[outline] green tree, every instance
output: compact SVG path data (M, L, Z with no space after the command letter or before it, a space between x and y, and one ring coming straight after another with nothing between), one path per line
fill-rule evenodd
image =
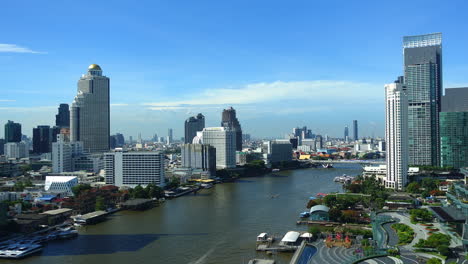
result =
M438 247L436 248L439 253L444 256L448 256L450 252L449 247L446 245L438 245L440 246L436 246Z
M141 185L137 185L133 190L132 194L133 198L148 198L147 195L147 194Z
M180 186L180 179L176 177L171 177L171 178L167 184L168 185L166 185L168 189L172 189L176 188Z
M106 209L105 201L103 197L99 196L97 198L96 196L95 211L102 211Z
M438 184L439 184L438 180L433 179L429 178L425 178L424 180L423 178L421 185L426 191L430 191L436 189L438 189Z
M426 263L427 264L442 264L442 261L438 258L433 258L429 259Z
M410 193L419 193L420 191L421 185L420 187L419 183L415 182L411 182L411 184L410 182L406 188L406 191Z
M87 190L90 190L91 188L92 187L88 184L80 184L78 185L77 185L73 187L72 186L72 191L75 197L77 197L83 192Z
M341 210L335 208L331 208L328 213L329 215L329 219L333 221L337 221L341 218L342 214Z

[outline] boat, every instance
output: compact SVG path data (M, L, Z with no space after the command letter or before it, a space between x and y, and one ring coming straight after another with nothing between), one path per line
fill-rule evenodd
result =
M204 183L200 185L202 188L209 189L213 187L213 184L209 183Z
M310 213L306 211L301 213L300 214L300 218L306 218L310 216Z
M275 240L273 236L269 236L268 233L262 233L257 236L257 243L263 243L270 242L270 243L274 241Z
M343 176L338 176L334 178L335 183L336 182L345 183L351 183L354 178L354 176L349 176L345 174L341 175Z
M322 164L322 167L325 168L333 168L333 165L331 164Z
M277 169L273 169L272 172L279 172L281 170L279 169L275 168Z
M23 258L43 250L43 246L39 244L15 244L7 246L1 249L0 250L0 258L14 259L18 259Z

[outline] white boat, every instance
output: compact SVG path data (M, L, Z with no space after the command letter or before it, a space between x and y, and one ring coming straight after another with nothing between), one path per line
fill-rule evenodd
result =
M272 172L279 172L281 170L279 169L273 169Z
M202 188L208 189L213 187L213 184L207 183L206 184L204 183L200 185Z
M272 242L274 241L274 237L268 235L268 233L262 233L257 236L257 243Z
M0 249L0 258L19 259L33 254L42 251L43 247L42 245L38 244L13 244L6 247Z

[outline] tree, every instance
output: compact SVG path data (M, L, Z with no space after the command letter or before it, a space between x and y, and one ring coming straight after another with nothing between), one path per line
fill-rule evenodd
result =
M419 183L415 182L411 182L411 184L410 182L406 188L406 191L410 193L419 193L420 191L421 185L420 187Z
M176 188L180 186L180 179L176 177L171 177L170 181L168 182L166 186L168 189L172 189Z
M99 196L97 198L96 196L95 211L101 211L106 209L105 201L103 197Z
M429 259L426 263L427 264L442 264L442 261L438 258L433 258Z
M438 188L438 180L433 179L429 178L424 178L426 179L423 179L421 184L423 188L425 188L426 191L430 191Z
M133 198L147 198L147 194L141 185L137 185L133 190L132 194Z
M333 221L337 221L341 218L342 214L341 210L335 208L331 208L328 213L329 215L329 219Z
M440 246L436 246L438 247L436 248L439 253L444 256L448 256L450 252L449 247L446 245L438 245Z
M88 184L80 184L78 185L77 185L73 187L72 186L72 191L75 197L77 197L84 191L91 189L91 186Z

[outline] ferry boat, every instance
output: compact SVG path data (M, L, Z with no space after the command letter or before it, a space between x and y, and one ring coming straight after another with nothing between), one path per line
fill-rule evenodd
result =
M322 164L322 167L325 168L333 168L333 165L331 164Z
M279 169L275 168L277 169L273 169L272 172L279 172L281 170Z
M43 246L39 244L14 244L6 246L0 248L0 258L14 259L18 259L23 258L43 250Z
M257 236L257 243L265 243L269 242L270 243L274 241L276 239L272 236L268 236L270 235L267 233L262 233Z
M351 183L351 182L354 178L353 176L349 176L345 174L341 175L343 176L338 176L334 178L335 183L336 182L345 183Z

